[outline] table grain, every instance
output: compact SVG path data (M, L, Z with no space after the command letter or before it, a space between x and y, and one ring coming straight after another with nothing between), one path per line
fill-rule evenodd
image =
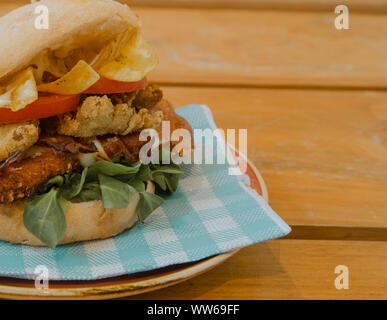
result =
M268 187L271 206L294 230L286 239L270 241L245 248L222 265L200 276L169 288L133 297L140 299L387 299L387 37L387 0L360 0L339 2L348 6L350 14L350 30L337 31L334 27L336 1L272 0L202 0L198 1L176 0L122 0L129 3L142 19L144 33L160 55L160 66L150 75L149 80L162 85L166 97L177 107L196 102L209 105L219 128L248 128L248 156L261 172ZM349 290L337 290L334 285L337 265L346 265L349 271ZM0 2L0 15L26 2L22 0Z

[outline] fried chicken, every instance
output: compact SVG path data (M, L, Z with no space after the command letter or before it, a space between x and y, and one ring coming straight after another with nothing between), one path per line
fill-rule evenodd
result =
M102 95L92 95L84 96L80 107L74 112L65 114L59 117L59 123L57 127L58 133L64 135L87 138L101 135L110 134L126 135L130 133L139 131L146 128L157 128L160 124L163 116L161 112L150 113L149 109L157 104L161 99L162 93L157 86L149 85L144 89L136 92Z
M0 162L5 160L18 151L21 152L27 149L33 145L38 141L39 133L39 126L38 128L39 121L34 121L30 122L26 122L10 124L6 124L0 125Z
M133 92L127 93L109 94L108 97L114 105L119 104L125 103L137 109L147 108L148 109L154 107L157 103L161 101L163 96L163 92L159 89L158 85L150 84L143 89Z
M70 142L72 138L68 137L64 138L59 136L43 140L37 143L39 145L43 143L44 147L34 146L38 150L34 151L30 150L29 155L20 161L11 164L4 170L0 172L0 203L9 203L19 199L31 196L36 193L38 189L53 177L74 171L80 171L82 168L79 158L79 153L74 152L74 150L81 152L91 152L95 149L87 149L89 146L84 144L80 145L78 141ZM133 162L138 160L139 152L141 148L147 141L139 141L139 133L132 133L124 136L116 135L109 135L97 138L109 158L120 155ZM181 127L192 131L190 126L186 120L176 114L171 106L167 101L163 100L156 106L150 109L148 113L153 114L161 111L164 116L162 120L169 120L171 124L171 131ZM161 133L161 126L155 129ZM171 148L177 143L173 141Z
M36 193L39 187L45 183L51 178L57 175L60 175L81 169L81 167L77 155L71 153L57 152L53 148L47 147L39 147L34 156L11 165L5 170L0 173L0 203L8 203L20 199L31 196Z

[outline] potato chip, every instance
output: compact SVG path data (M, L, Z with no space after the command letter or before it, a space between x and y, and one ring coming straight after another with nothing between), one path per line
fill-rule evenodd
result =
M78 94L86 90L100 79L100 77L96 71L88 64L84 61L80 60L70 71L63 76L57 80L49 83L42 84L37 87L40 92L45 92L58 94L63 95L71 95Z
M7 85L6 90L0 97L0 108L8 108L13 111L17 111L24 108L24 107L38 99L38 93L32 67L30 67L17 74L13 80Z
M102 49L96 58L91 64L94 69L97 70L108 63L112 61L118 57L121 51L127 44L132 37L137 31L137 29L132 29L120 34Z
M31 61L30 65L32 65L34 69L34 74L36 82L39 86L43 81L44 73L48 73L57 78L59 78L66 74L68 70L63 60L56 57L52 51L48 50L44 50Z
M56 94L67 95L79 94L86 90L99 80L101 76L113 80L125 82L133 82L141 80L158 65L158 58L153 49L140 34L139 29L131 29L119 35L101 50L99 54L94 58L97 53L86 48L82 48L68 52L66 57L58 57L54 51L44 50L31 61L30 67L19 73L8 85L4 84L4 88L0 88L0 92L4 92L0 97L0 107L9 108L14 111L19 110L38 99L38 91ZM50 79L56 79L55 81L44 83ZM86 62L92 60L91 65Z
M138 30L131 34L124 46L122 43L128 35L124 36L116 44L108 44L111 48L115 46L114 50L118 46L122 47L119 53L116 57L109 56L104 62L102 58L93 66L101 76L113 80L127 82L132 82L141 80L152 70L158 65L158 58L155 52L148 42L141 36ZM110 52L115 51L110 48Z

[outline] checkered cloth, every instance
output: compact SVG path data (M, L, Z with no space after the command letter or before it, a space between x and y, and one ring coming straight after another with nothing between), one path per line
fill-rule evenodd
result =
M166 199L165 203L150 216L143 225L139 223L131 229L116 237L105 240L92 241L62 246L55 249L33 247L21 245L13 245L0 241L0 276L34 279L37 266L44 265L48 268L50 280L91 280L116 276L155 269L171 265L195 261L263 241L284 236L290 232L290 228L255 191L246 186L246 176L229 175L229 164L185 165L178 191ZM177 110L178 114L188 119L194 129L216 128L210 111L207 107L200 105L190 105ZM195 144L199 148L203 142L196 138Z

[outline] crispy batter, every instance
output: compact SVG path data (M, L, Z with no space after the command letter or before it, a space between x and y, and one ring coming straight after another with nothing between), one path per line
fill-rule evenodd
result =
M132 154L131 153L125 145L122 140L122 137L115 135L112 136L105 136L98 139L102 146L105 152L108 156L110 159L117 155L119 155L123 156L126 160L132 159L132 163L138 160L139 159L132 158ZM132 135L136 135L134 134L129 134Z
M126 93L127 92L122 93L110 94L107 95L113 104L113 105L122 104L126 104L130 106L132 106L133 101L139 91L132 91L134 92L130 92Z
M81 168L77 155L70 153L56 152L53 148L47 147L39 147L39 151L35 155L35 156L14 164L0 174L0 203L12 202L35 194L39 187L45 183L51 178L57 175L68 173Z
M138 111L127 104L119 104L114 106L109 98L106 96L91 96L85 99L81 106L77 110L76 115L69 113L59 117L58 131L60 134L78 137L91 137L108 134L114 134L125 135L134 132L139 131L144 128L155 128L160 125L162 118L162 112L158 112L151 114L148 109L143 108Z
M27 150L27 157L19 162L10 164L10 166L0 173L0 203L7 203L33 195L39 188L50 179L56 176L73 171L78 171L82 169L78 155L70 152L61 152L56 150L52 147L38 147L34 146L33 148L40 148L36 151ZM117 155L121 155L133 162L138 160L140 148L147 142L139 141L138 133L133 133L125 136L111 135L98 138L108 156L112 158ZM151 114L162 110L164 116L163 120L171 120L171 131L179 128L185 128L192 131L190 126L186 120L178 116L168 102L163 101L159 104L150 110ZM172 148L177 142L171 143ZM160 127L156 129L160 132Z
M163 94L162 90L158 86L153 84L149 84L148 86L143 89L134 92L113 94L109 94L108 96L111 100L114 105L119 104L125 103L137 109L147 108L148 109L153 107L162 100Z
M8 124L0 125L0 162L6 159L16 152L19 151L23 151L27 149L37 142L39 135L39 124L38 120L33 122L25 122L12 124Z
M134 100L133 101L132 106L138 109L141 108L151 108L153 107L162 100L163 96L163 94L162 90L160 90L158 86L153 84L149 84L146 88L143 89L138 91L136 96Z
M164 115L163 121L170 121L170 128L171 132L177 129L188 129L191 133L191 146L193 146L193 138L192 129L190 125L187 120L181 117L176 114L173 108L168 101L162 100L161 102L151 109L153 112L162 111ZM148 142L146 141L140 141L139 137L139 133L135 133L124 136L121 136L120 139L128 150L130 157L127 159L133 162L137 161L139 158L139 153L142 146ZM170 141L171 151L173 147L179 143L179 141ZM107 146L101 141L102 144L109 156L113 156L109 154L109 146ZM161 138L161 126L155 129L158 131L160 138ZM162 137L166 141L168 137Z

